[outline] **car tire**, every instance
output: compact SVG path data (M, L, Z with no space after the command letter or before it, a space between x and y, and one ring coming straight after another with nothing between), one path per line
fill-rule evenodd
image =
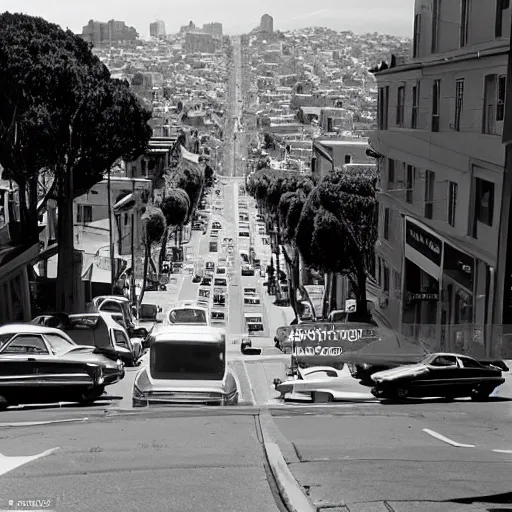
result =
M313 392L311 396L312 396L312 399L313 403L329 403L333 402L333 396L331 393L323 392Z
M104 394L105 389L102 385L102 387L98 388L85 392L80 396L78 400L79 404L83 406L87 406L91 405Z
M5 411L9 406L10 405L8 401L2 396L0 396L0 411Z
M475 389L474 389L471 394L471 399L474 401L485 401L489 399L491 392L492 394L493 388L492 390L488 388L483 387L479 387Z

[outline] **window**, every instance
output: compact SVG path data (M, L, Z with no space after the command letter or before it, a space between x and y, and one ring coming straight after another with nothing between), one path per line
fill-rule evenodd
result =
M40 336L32 335L20 335L14 339L7 345L2 353L5 354L49 354L48 350L44 342Z
M350 164L352 161L352 156L347 154L346 156L345 154L344 161L345 159L345 164Z
M494 183L479 178L475 178L475 216L476 220L486 225L493 226L494 191Z
M469 0L461 0L460 26L459 39L459 44L461 48L467 45L468 41L469 21Z
M440 15L439 17L440 11L440 0L433 0L432 7L432 25L431 52L435 54L438 50L439 29Z
M448 184L448 222L451 226L455 226L456 218L456 208L458 188L458 184L450 181Z
M45 334L45 337L55 355L59 355L63 354L67 352L77 345L71 342L62 336L55 334Z
M387 264L385 263L384 262L383 269L383 291L388 292L389 292L390 276L389 268Z
M415 168L411 165L407 165L406 178L406 202L410 204L413 204L414 180Z
M401 274L395 270L393 272L394 288L395 296L399 297L401 289Z
M383 235L386 240L389 240L389 234L390 214L390 209L385 207L384 212L384 218Z
M327 120L327 132L332 132L333 130L333 119L332 117L328 117Z
M502 122L504 119L504 111L506 88L506 76L493 74L485 76L484 95L483 130L483 133L490 134L498 134L496 122Z
M510 0L496 0L496 7L495 30L495 37L497 38L502 37L503 33L503 11L508 8L509 8L510 4Z
M475 368L482 369L483 367L480 363L475 360L465 357L459 357L459 360L464 368Z
M432 123L431 130L434 132L439 132L439 127L440 105L440 82L442 82L438 79L433 81L432 96Z
M123 332L118 330L114 330L115 342L118 346L125 347L129 348L128 347L128 342L126 336Z
M505 103L506 85L506 75L498 75L498 89L497 100L496 121L504 121L504 107Z
M412 92L412 111L411 124L411 128L415 129L417 128L418 120L419 98L420 84L419 80L414 87L413 85Z
M419 57L420 49L420 45L421 23L421 16L420 14L416 14L414 18L414 22L413 43L413 58L417 58Z
M387 130L388 126L388 115L389 93L389 86L379 88L378 101L378 122L379 130Z
M77 212L77 223L82 223L84 224L92 222L92 206L88 205L78 205Z
M426 219L433 219L433 203L434 199L435 179L435 173L432 171L426 170L425 191L425 210L424 214Z
M456 82L455 108L454 129L460 132L460 122L463 105L464 85L464 79L458 79Z
M396 126L404 126L404 118L405 96L405 86L399 86L397 90L397 95L396 118Z
M388 178L387 189L391 191L394 187L395 177L395 161L392 159L388 159Z
M457 360L455 356L439 356L431 362L431 366L442 367L450 367L457 366Z

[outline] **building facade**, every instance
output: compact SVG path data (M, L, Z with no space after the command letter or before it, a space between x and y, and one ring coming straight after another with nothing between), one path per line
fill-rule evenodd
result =
M212 35L204 32L188 31L185 38L185 47L184 49L187 54L204 53L214 53L217 46L216 45Z
M216 22L211 22L213 23L204 24L203 27L203 31L214 36L219 36L220 38L223 34L223 28L222 23Z
M415 0L413 45L411 58L407 61L375 73L378 85L378 129L371 138L371 146L380 155L379 238L377 245L377 279L385 300L381 301L382 310L393 327L443 350L469 351L475 355L492 355L500 336L496 330L501 322L502 287L497 276L499 264L498 251L505 152L502 142L510 21L510 2L487 2L463 0Z
M102 22L90 20L87 25L83 27L82 34L82 38L96 46L103 44L107 44L110 42L133 42L138 38L138 34L134 27L129 27L122 21L111 20L107 22Z
M150 24L150 36L153 37L162 38L160 37L165 37L166 33L165 28L165 23L161 20L156 20L155 22L151 23Z
M273 27L273 19L270 15L266 14L265 14L261 17L260 26L260 31L268 34L272 34L274 30Z

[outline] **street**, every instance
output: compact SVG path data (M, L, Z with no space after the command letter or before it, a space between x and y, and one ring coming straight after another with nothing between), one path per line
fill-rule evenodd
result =
M242 116L241 39L233 37L234 65L228 88L230 122L226 123L224 162L224 176L219 181L223 211L212 211L210 222L220 221L219 242L224 237L233 237L235 258L227 289L227 361L237 376L240 394L239 407L180 407L133 409L131 397L135 375L148 361L147 353L139 368L127 368L125 379L107 389L108 397L87 408L70 405L13 408L0 415L0 509L10 509L9 500L49 499L53 510L77 512L104 509L116 511L239 512L274 512L283 508L266 454L266 443L276 443L303 491L317 510L336 512L446 512L468 510L511 510L512 496L510 488L512 464L512 382L508 371L507 382L487 404L465 400L410 400L401 404L380 402L344 370L345 393L339 403L317 404L280 400L272 385L275 378L285 379L285 368L290 358L274 347L274 331L294 318L289 308L275 307L259 276L241 277L239 223L239 186L243 184L242 157L244 153ZM244 356L240 350L241 337L245 336L244 313L251 311L243 302L243 287L255 287L262 300L263 332L260 337L252 337L253 346L262 348L261 356ZM162 306L164 314L175 300L196 300L199 284L192 282L192 275L174 275L167 291L147 292L144 301ZM194 231L184 253L193 261L217 261L218 253L210 253L209 233Z

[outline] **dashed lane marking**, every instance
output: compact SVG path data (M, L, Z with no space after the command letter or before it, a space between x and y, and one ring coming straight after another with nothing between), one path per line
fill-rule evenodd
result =
M433 437L443 442L455 447L462 448L475 448L475 445L471 444L465 444L459 443L448 438L432 430L428 429L423 429L424 432Z
M248 381L249 390L250 398L252 402L252 403L256 405L256 400L251 380L249 376L249 375L245 361L241 361L244 371Z
M53 453L59 449L59 446L45 451L39 454L32 456L6 456L0 453L0 475L3 475L21 466L34 461L38 459L49 455Z

